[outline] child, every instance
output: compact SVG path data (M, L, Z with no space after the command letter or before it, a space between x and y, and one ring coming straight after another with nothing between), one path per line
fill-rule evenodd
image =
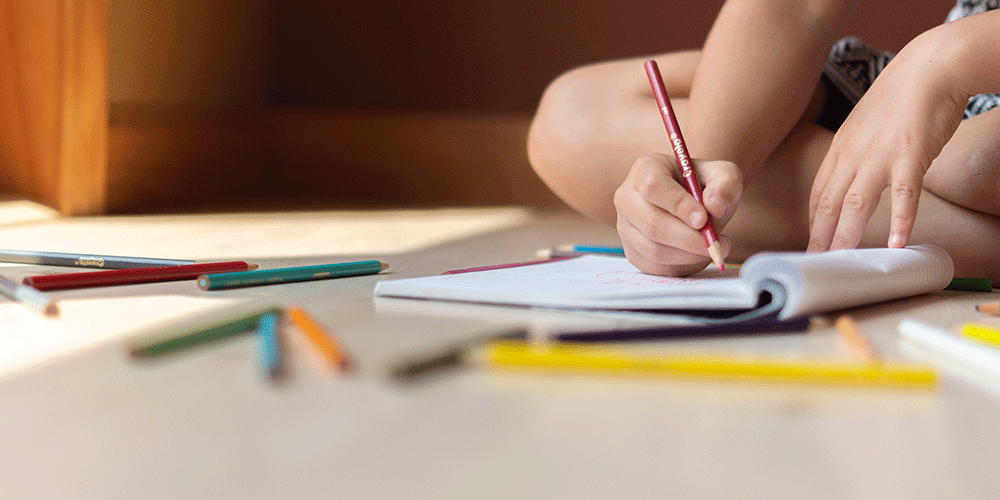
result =
M529 132L528 155L538 175L571 206L593 218L616 224L629 261L647 273L682 276L702 269L709 261L700 230L711 213L729 258L739 260L761 250L810 250L934 243L947 249L955 259L957 275L1000 278L1000 253L992 251L1000 240L1000 108L1000 96L980 93L1000 91L1000 13L997 0L960 0L945 23L916 37L895 56L869 48L855 38L839 39L855 0L730 0L723 6L702 50L655 55L693 158L703 187L704 207L683 189L642 65L645 58L614 61L579 68L559 77L545 92Z

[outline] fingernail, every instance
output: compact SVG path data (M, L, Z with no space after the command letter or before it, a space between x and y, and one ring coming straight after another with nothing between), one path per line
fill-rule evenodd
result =
M700 211L695 211L697 212L692 213L689 220L689 224L694 228L699 229L704 226L705 222L705 217L704 213Z
M717 194L713 195L712 195L710 200L712 204L723 209L727 208L725 201Z
M903 236L899 234L892 234L887 245L891 248L903 248L904 244Z

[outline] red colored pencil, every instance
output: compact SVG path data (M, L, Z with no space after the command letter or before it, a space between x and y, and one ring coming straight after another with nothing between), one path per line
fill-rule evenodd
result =
M701 188L691 165L691 160L678 123L675 116L658 67L654 60L647 60L644 66L673 149L689 192L700 204L704 205ZM701 230L706 242L709 254L720 272L724 271L722 248L717 235L711 215L707 214L707 221Z
M206 274L252 270L257 268L257 264L252 264L242 261L228 261L175 266L153 267L87 272L83 272L43 275L25 277L22 283L33 287L38 290L56 290L93 287L110 286L195 279L202 274Z
M573 255L548 259L524 262L501 264L477 267L463 269L451 270L443 272L444 275L451 274L455 274L493 270L498 269L512 268L559 261L577 257L580 255Z

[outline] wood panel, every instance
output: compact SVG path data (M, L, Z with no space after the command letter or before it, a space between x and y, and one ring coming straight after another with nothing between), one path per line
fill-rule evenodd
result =
M0 121L0 145L3 151L0 168L0 187L46 204L65 214L102 213L106 202L107 109L106 86L107 58L106 37L107 0L1 0L0 5Z
M362 113L315 111L218 110L197 112L115 106L111 109L108 212L134 213L361 207L403 207L449 205L524 205L548 207L561 204L530 169L524 148L530 118L524 114L402 113Z
M273 184L304 196L361 206L489 205L518 204L536 206L550 206L561 204L536 175L529 165L525 148L530 115L515 113L355 113L312 111L279 111L272 117L274 175Z

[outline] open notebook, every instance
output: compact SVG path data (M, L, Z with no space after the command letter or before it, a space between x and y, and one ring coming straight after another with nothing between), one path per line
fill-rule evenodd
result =
M943 290L953 278L954 265L946 251L931 245L917 245L901 249L882 248L832 251L821 253L759 253L747 260L738 273L707 270L689 278L673 278L644 274L623 258L591 255L527 266L378 282L375 296L482 303L512 306L606 310L719 311L743 312L727 320L775 314L780 320Z

